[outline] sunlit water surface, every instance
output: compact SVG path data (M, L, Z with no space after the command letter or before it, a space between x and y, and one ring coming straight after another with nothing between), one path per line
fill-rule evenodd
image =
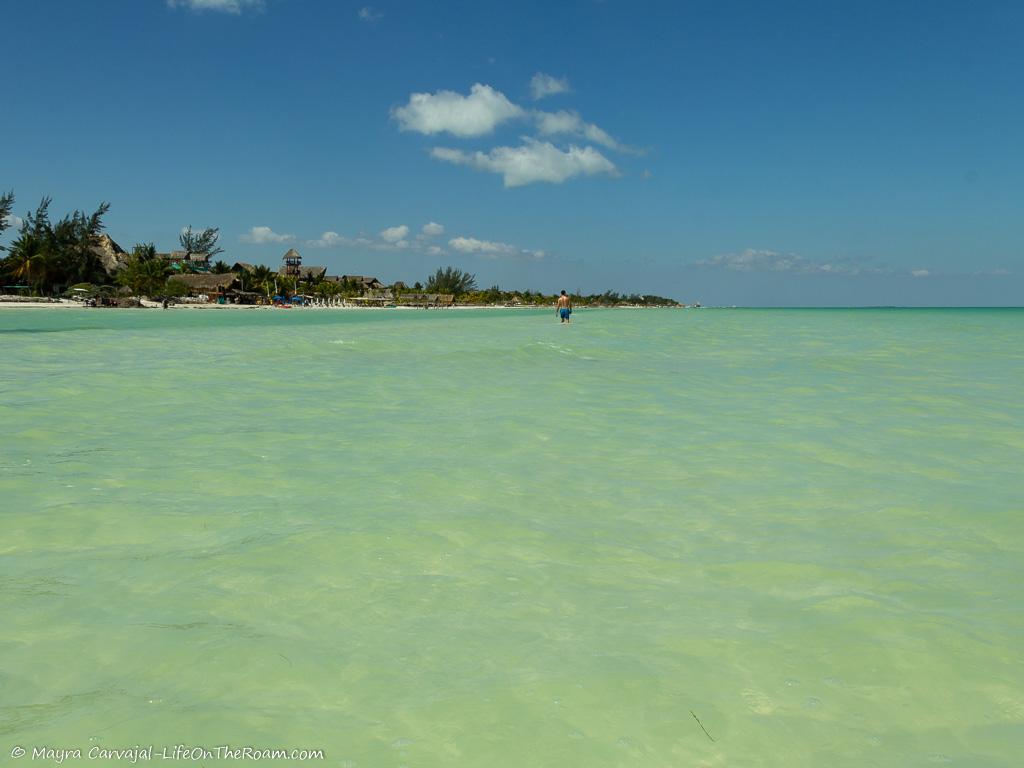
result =
M323 749L332 766L1017 766L1024 760L1024 310L579 310L566 328L549 311L16 311L0 313L0 763L14 746L247 745Z

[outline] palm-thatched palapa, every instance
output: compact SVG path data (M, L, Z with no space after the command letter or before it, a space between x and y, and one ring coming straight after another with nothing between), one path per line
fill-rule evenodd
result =
M171 279L184 283L193 294L205 294L210 295L223 294L233 287L238 287L238 278L236 274L232 273L217 274L211 273L204 273L200 274L186 274L176 275Z

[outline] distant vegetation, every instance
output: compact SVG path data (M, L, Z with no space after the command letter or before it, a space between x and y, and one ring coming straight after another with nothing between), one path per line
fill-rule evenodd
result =
M553 305L557 298L557 294L546 294L529 290L521 291L506 291L495 285L485 290L479 291L475 290L467 292L457 297L459 303L475 305L513 305L547 307ZM577 306L606 307L625 306L648 307L663 307L680 306L679 302L672 299L654 295L622 294L610 291L600 294L569 294L573 304Z
M179 235L179 241L181 248L185 253L186 259L190 259L194 255L204 255L210 259L219 254L224 252L224 249L218 246L219 234L219 228L207 228L195 234L190 225Z
M154 244L136 244L125 266L116 275L116 280L119 285L128 287L133 295L148 296L153 296L166 293L165 289L168 278L171 274L171 269L168 263L158 256Z
M51 198L42 199L34 212L27 213L21 224L16 238L7 249L8 254L0 264L4 283L27 287L37 294L52 295L72 284L107 280L107 274L94 247L103 229L102 219L109 209L109 203L102 203L92 215L76 209L55 223L50 220L49 210ZM3 223L0 227L5 228L14 200L13 193L7 193L0 201Z
M8 222L13 207L14 197L13 191L8 193L0 194L0 236L8 227ZM7 250L2 246L0 246L0 251Z
M168 259L161 257L152 243L137 244L129 254L102 247L103 220L110 207L105 201L91 215L78 209L54 223L50 216L51 197L44 197L34 211L28 212L21 221L16 237L8 247L0 247L7 255L0 260L0 285L6 289L39 296L58 296L64 294L115 294L119 286L126 294L147 296L188 295L187 286L167 283L176 270ZM208 228L196 233L189 226L179 238L186 257L176 269L181 272L194 271L190 257L198 253L208 258L224 251L218 245L218 228ZM9 227L15 198L13 191L0 195L0 236ZM222 261L215 266L231 271Z
M476 288L476 282L475 275L452 267L438 269L428 280L426 289L427 293L452 294L457 299Z
M16 237L7 248L0 246L0 283L4 288L38 296L48 296L92 294L159 297L189 296L190 284L178 276L189 273L236 274L241 291L268 300L275 296L289 297L298 293L323 299L348 298L384 293L397 301L413 292L449 296L458 304L480 305L551 306L557 295L530 291L508 291L496 285L480 290L474 274L451 266L441 268L411 288L400 282L383 291L372 291L359 278L326 278L321 274L302 278L283 274L263 265L231 267L225 260L211 261L225 250L219 245L219 228L212 227L197 231L187 226L179 236L180 252L160 255L153 243L138 243L128 255L102 234L109 204L104 202L91 214L77 210L52 223L50 216L51 199L46 197L20 221ZM580 306L679 306L675 300L653 295L625 294L609 291L602 294L572 295L573 303ZM0 195L0 236L11 226L15 197L13 191Z
M556 300L558 294L545 294L528 290L522 291L506 291L495 285L483 290L477 290L475 275L452 267L438 269L427 281L425 289L427 293L452 294L458 303L478 305L504 305L549 306ZM602 294L581 295L571 294L572 301L577 305L598 307L629 306L655 307L660 306L680 306L675 300L653 295L624 294L608 291ZM421 290L421 283L416 283L415 290Z

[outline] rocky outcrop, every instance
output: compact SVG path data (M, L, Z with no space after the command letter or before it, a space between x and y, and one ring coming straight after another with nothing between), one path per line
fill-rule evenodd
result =
M127 252L106 234L101 234L97 239L96 244L92 246L92 250L99 258L104 269L108 275L113 275L122 268L127 265L128 260L128 256Z

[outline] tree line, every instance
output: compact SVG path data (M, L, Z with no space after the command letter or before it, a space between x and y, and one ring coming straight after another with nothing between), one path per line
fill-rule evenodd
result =
M219 229L214 227L194 231L190 225L179 234L180 257L173 263L159 254L153 243L137 243L114 275L109 275L96 248L105 226L103 221L111 206L103 201L92 214L77 209L54 223L50 215L51 198L46 197L22 219L16 236L0 260L0 275L6 288L28 289L38 295L60 295L80 286L121 288L135 296L173 297L189 295L190 287L176 277L183 272L203 271L218 274L233 272L232 267L222 260L209 263L225 250L219 245ZM511 304L549 306L556 297L533 291L505 291L496 285L480 290L475 275L451 266L437 269L424 283L416 282L411 289L398 282L391 289L396 298L415 292L450 295L467 304ZM269 298L275 295L289 296L302 292L325 298L347 298L363 294L364 286L355 280L336 281L317 276L301 280L259 264L250 270L237 270L242 289ZM596 306L675 306L678 302L660 296L606 292L601 294L571 295L575 304ZM0 195L0 237L9 226L15 198L13 191Z
M110 276L96 248L105 227L103 220L111 205L105 201L92 213L76 210L57 221L52 221L50 213L51 198L44 197L34 211L29 211L22 220L16 236L9 246L0 246L7 253L0 261L0 275L6 288L27 289L38 295L57 295L76 285L104 286L113 283L128 288L138 295L152 295L162 293L174 271L168 261L158 255L153 243L135 245L125 265ZM208 259L224 251L218 246L219 230L213 227L194 232L190 225L178 237L184 255L181 270L195 270L190 259L195 255L202 255ZM0 195L0 236L9 228L15 198L13 191ZM226 264L218 262L216 268L229 271Z
M477 286L475 275L450 267L437 270L429 279L425 289L427 293L453 294L456 298L467 304L518 304L528 306L550 306L558 296L529 290L519 291L502 290L497 284L481 291ZM626 305L651 307L664 306L679 306L675 300L651 294L622 294L610 291L598 294L570 294L572 301L579 305L609 307ZM419 290L421 285L417 283L414 289Z
M104 201L91 215L78 209L55 222L51 221L49 210L51 199L45 196L35 210L27 213L11 245L5 248L7 255L0 264L3 276L40 293L52 292L54 287L106 278L106 273L99 257L92 248L103 229L103 218L110 206ZM7 229L15 196L10 192L0 197L0 235Z

